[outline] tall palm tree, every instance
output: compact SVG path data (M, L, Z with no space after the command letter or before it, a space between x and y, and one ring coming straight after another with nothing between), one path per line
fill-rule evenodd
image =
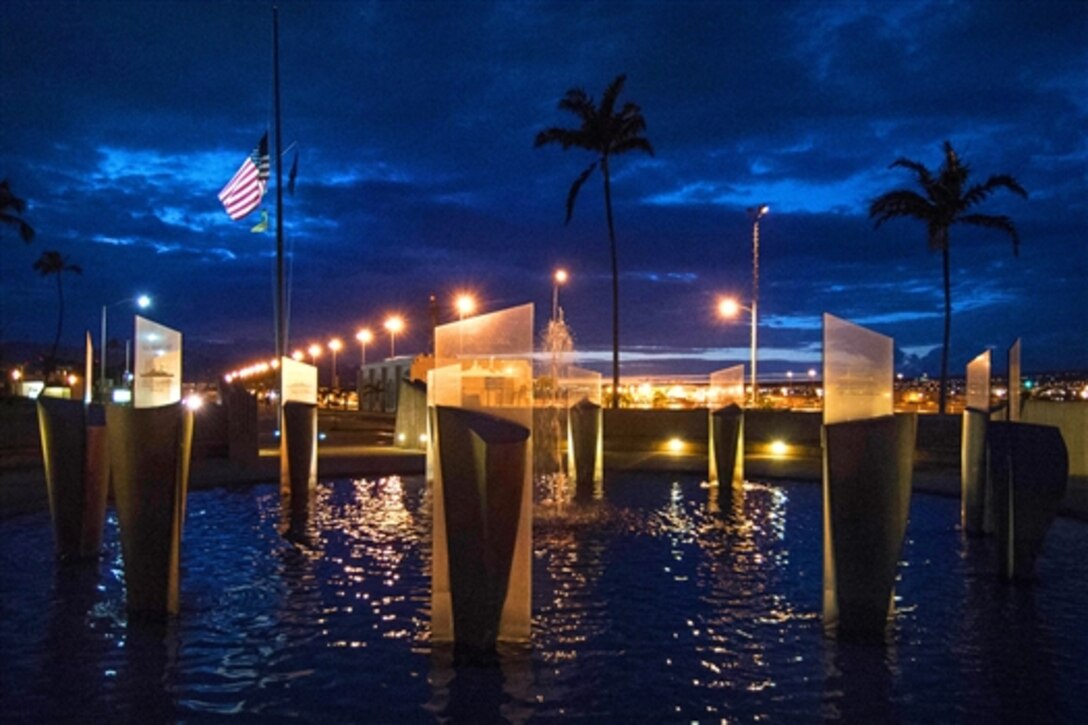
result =
M0 184L0 221L7 225L16 227L24 242L29 243L34 239L35 231L21 216L26 211L26 201L15 196L11 191L8 180L2 180Z
M80 266L70 263L68 259L56 251L45 251L33 265L34 270L38 271L41 276L46 277L52 275L56 277L59 304L57 329L49 361L50 366L54 363L61 335L64 311L64 301L62 283L63 272L69 272L81 275L82 271Z
M558 109L573 113L581 123L578 128L571 129L552 127L538 133L533 147L559 142L564 151L574 147L592 152L597 158L574 181L569 191L566 204L566 224L571 220L576 198L582 185L599 166L602 172L604 184L604 196L611 255L613 330L613 385L612 408L618 407L619 390L619 296L617 255L611 198L610 157L631 151L640 151L653 155L654 151L649 141L641 135L647 127L639 105L628 101L617 112L615 108L617 99L623 88L626 76L621 74L614 79L604 92L599 105L581 88L569 89L558 104Z
M949 231L953 224L967 224L1005 232L1011 238L1014 256L1018 255L1019 235L1009 216L968 213L971 208L983 201L998 188L1005 188L1025 198L1028 194L1011 175L990 176L984 183L968 186L969 166L961 162L950 142L944 141L944 162L935 174L918 162L901 158L892 163L890 168L901 167L913 172L925 195L909 189L891 191L875 199L870 205L869 216L876 219L875 225L878 229L887 220L898 217L919 219L927 225L929 250L942 252L944 299L944 327L940 377L939 412L946 413L948 367L951 321Z

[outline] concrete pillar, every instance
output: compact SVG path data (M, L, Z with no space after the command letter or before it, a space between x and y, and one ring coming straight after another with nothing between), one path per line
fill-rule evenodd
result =
M908 519L912 467L917 418L912 414L862 419L830 424L824 426L823 619L826 630L846 640L883 641L888 621L896 572Z
M177 614L179 607L179 564L181 539L184 520L193 429L193 413L180 403L150 408L107 406L106 413L110 465L120 529L128 607L130 612L155 617Z
M64 561L97 558L101 547L109 480L109 462L104 411L101 405L88 405L79 400L39 397L37 407L43 460L48 497L54 532L57 556Z

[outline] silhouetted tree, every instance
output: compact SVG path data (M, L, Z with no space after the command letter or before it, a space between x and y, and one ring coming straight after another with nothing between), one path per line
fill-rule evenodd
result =
M6 225L16 227L21 237L25 243L30 243L35 235L35 231L22 217L26 210L26 201L15 196L11 191L8 180L2 180L0 184L0 220Z
M653 155L654 151L649 141L641 135L646 129L646 122L638 105L628 101L616 112L616 101L623 88L627 76L619 74L605 90L599 105L581 88L569 89L558 104L558 109L573 113L580 122L580 127L572 129L552 127L538 133L533 147L538 147L551 143L559 143L564 150L574 147L590 151L598 157L574 181L568 194L566 205L566 224L571 219L577 194L585 181L600 166L604 181L604 196L611 254L613 326L613 391L619 391L619 299L617 254L612 211L610 181L610 157L631 151L640 151ZM612 407L618 407L619 395L612 395Z
M56 276L59 306L58 313L58 322L54 341L48 363L50 367L54 364L62 330L64 311L64 302L62 282L63 273L68 272L82 274L81 266L69 263L68 259L56 251L44 251L32 267L43 277Z
M950 344L951 310L949 232L953 224L967 224L1002 231L1011 237L1014 256L1018 255L1019 239L1015 226L1009 217L971 213L967 212L999 188L1007 189L1026 198L1028 194L1011 175L992 175L984 183L968 186L969 166L961 162L950 142L946 141L943 146L945 159L935 175L919 162L901 158L892 163L890 168L903 167L914 173L923 193L907 189L891 191L875 199L870 205L869 216L875 219L877 229L887 220L898 217L915 218L927 225L929 250L942 252L944 301L944 327L940 377L939 412L946 413L949 348Z

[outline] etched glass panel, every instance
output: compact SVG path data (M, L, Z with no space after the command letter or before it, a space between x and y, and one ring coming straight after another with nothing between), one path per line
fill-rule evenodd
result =
M560 379L559 386L562 404L566 407L571 407L583 401L583 400L596 405L601 405L601 391L602 373L595 371L581 368L574 366L566 366Z
M891 338L825 313L823 318L824 332L823 349L824 409L824 424L884 416L893 415L893 376L894 342Z
M988 411L990 404L991 352L987 350L976 357L967 365L966 374L966 407L981 411Z
M516 422L531 429L533 398L533 337L532 326L533 306L529 304L438 326L435 332L435 381L436 405L453 405L483 412ZM454 383L453 372L442 370L451 366L459 371L456 377L460 392L460 400L451 404L451 394L447 388Z
M283 403L296 402L316 405L318 389L318 369L313 365L295 360L289 357L280 357L281 393Z
M716 410L734 404L743 408L744 400L744 365L738 365L712 372L709 377L709 386L707 396L707 405L710 410Z
M175 403L181 400L182 339L181 332L136 315L135 320L136 342L134 364L133 403L136 408L156 407Z

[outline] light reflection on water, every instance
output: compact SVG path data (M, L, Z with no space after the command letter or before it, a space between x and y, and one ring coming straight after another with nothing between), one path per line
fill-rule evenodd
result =
M420 478L339 481L321 485L307 520L285 523L273 485L191 493L182 552L182 616L165 627L128 622L126 615L116 518L108 520L105 553L98 567L56 568L47 513L0 521L0 650L3 654L0 710L18 721L113 720L167 721L233 713L324 721L545 721L575 716L607 721L741 721L950 722L992 719L1072 720L1082 712L1088 680L1088 628L1082 616L1088 597L1088 526L1056 521L1032 587L1009 587L997 581L991 542L960 539L957 501L919 496L913 502L890 645L883 647L843 645L824 638L820 618L820 499L819 486L747 484L742 494L700 487L697 478L635 473L606 481L604 501L538 507L534 524L533 641L530 647L505 647L492 662L465 662L429 641L430 499Z

